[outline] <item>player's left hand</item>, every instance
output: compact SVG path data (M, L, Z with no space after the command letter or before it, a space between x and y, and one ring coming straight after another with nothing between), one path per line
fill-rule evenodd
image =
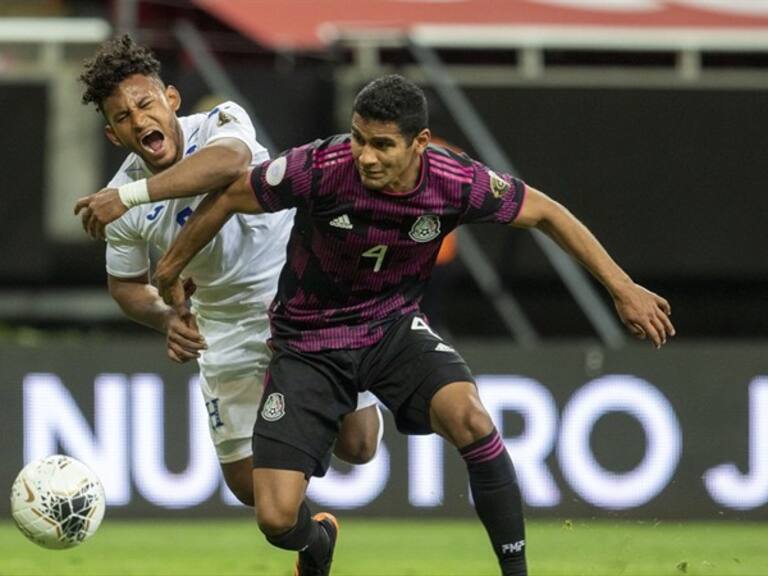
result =
M80 198L76 203L74 211L76 215L82 212L81 218L84 231L94 238L104 239L106 225L121 217L128 209L120 199L116 188L105 188L94 194Z
M632 283L613 296L616 309L620 318L634 336L640 339L649 339L657 349L666 343L668 338L674 336L676 332L670 319L671 307L667 300L651 291L635 283Z
M184 363L190 360L199 358L202 351L208 348L204 338L200 332L195 316L191 312L187 312L182 316L175 314L169 317L166 326L167 355L173 361L177 363Z

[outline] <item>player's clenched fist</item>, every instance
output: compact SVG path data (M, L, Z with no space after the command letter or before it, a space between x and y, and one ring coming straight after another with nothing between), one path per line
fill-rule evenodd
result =
M121 199L116 188L105 188L97 193L78 199L74 211L76 215L80 214L84 231L94 238L104 239L106 225L121 217L128 209Z
M190 360L199 358L201 351L208 349L204 338L199 330L195 316L188 312L181 316L175 314L169 317L166 326L166 333L167 353L169 358L175 362L180 363L184 363Z

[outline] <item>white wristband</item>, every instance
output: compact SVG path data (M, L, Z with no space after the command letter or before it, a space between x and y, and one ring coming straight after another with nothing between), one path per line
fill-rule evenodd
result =
M147 179L145 178L137 181L122 185L118 187L118 192L120 199L124 205L128 208L151 202L148 191Z

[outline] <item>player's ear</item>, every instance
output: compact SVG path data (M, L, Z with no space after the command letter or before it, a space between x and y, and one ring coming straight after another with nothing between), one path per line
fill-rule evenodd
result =
M166 96L173 111L176 112L179 110L181 103L181 96L177 88L172 85L168 85L165 90Z
M106 124L104 128L105 134L108 140L114 145L121 148L122 144L118 138L110 124Z
M431 134L430 129L426 128L421 131L414 137L415 151L420 154L423 153L427 146L431 140Z

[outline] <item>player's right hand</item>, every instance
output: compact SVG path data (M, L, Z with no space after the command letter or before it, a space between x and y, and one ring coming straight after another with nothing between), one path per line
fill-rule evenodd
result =
M74 210L75 216L82 212L81 218L84 231L93 238L104 239L106 225L121 217L128 209L121 200L116 188L104 188L97 193L80 198L76 203Z
M162 267L158 264L155 271L154 282L160 296L166 304L174 309L182 317L187 309L186 302L187 298L185 286L177 276L164 273Z
M635 337L642 340L648 339L658 350L666 343L669 337L675 336L676 332L670 319L671 313L671 306L667 300L651 291L632 282L622 288L622 290L614 294L614 304L621 320Z
M173 361L179 363L184 363L190 360L199 358L201 351L207 349L207 345L204 338L200 332L195 317L192 313L187 311L182 317L175 313L169 317L166 328L167 355Z

